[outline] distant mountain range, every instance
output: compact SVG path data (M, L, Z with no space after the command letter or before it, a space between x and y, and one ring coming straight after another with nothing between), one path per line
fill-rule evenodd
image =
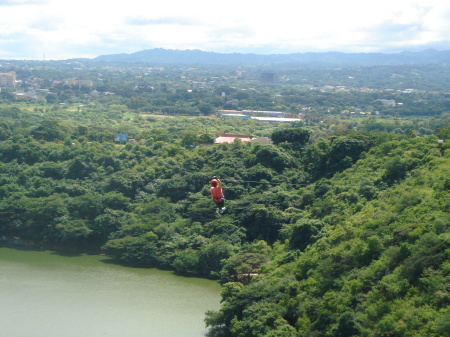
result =
M198 64L207 65L235 65L239 64L254 65L273 65L277 64L318 65L365 66L385 65L426 64L450 64L450 51L439 51L430 49L418 52L382 53L348 53L336 52L277 54L265 55L261 54L225 53L207 52L199 50L171 50L158 48L156 49L150 49L128 54L124 53L120 54L104 55L88 60L92 62L139 63L161 65L175 64L194 65Z

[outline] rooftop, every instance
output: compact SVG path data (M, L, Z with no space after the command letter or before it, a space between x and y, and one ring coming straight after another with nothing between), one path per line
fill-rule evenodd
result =
M231 144L233 143L235 139L239 139L243 142L246 142L251 141L251 138L245 135L239 135L227 134L223 134L216 138L214 142L215 143L217 144L222 143L227 143Z
M277 122L288 122L301 121L301 119L297 118L291 118L273 117L252 117L250 118L262 121Z

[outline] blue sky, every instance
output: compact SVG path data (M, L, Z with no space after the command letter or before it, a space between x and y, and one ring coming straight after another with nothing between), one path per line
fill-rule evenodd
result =
M265 2L258 0L229 0L225 1L189 0L130 0L118 2L107 0L0 0L0 59L43 59L54 60L122 53L130 53L153 48L180 49L194 49L228 53L232 52L269 54L280 53L337 51L346 52L386 52L419 51L431 48L439 50L450 50L450 0L381 0L368 2L359 0L316 0L312 1L284 0Z

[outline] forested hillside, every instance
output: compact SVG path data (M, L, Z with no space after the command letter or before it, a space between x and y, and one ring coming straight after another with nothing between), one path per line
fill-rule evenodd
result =
M210 336L450 336L450 273L449 255L450 239L449 232L450 214L450 160L440 157L433 140L425 138L386 142L374 147L350 168L328 180L320 180L315 184L299 190L300 210L291 223L281 225L280 240L274 249L272 262L262 268L264 275L256 277L247 287L237 282L225 284L222 295L223 305L219 312L210 313L207 322L213 327Z
M21 242L43 245L56 249L99 250L123 263L135 266L167 268L182 274L219 279L224 283L222 309L207 316L211 336L449 336L450 326L450 266L449 262L450 190L449 127L437 129L434 136L418 136L421 124L405 122L408 133L368 131L373 125L383 125L383 121L368 119L350 127L334 127L295 125L272 125L253 120L244 122L205 117L143 120L137 117L126 124L95 125L65 118L33 122L40 113L5 109L0 127L0 233L4 241L19 237ZM218 134L231 131L256 136L271 136L275 145L251 143L212 144ZM225 191L227 212L219 216L208 193L211 175L220 175ZM116 132L129 129L148 144L115 144L113 140Z

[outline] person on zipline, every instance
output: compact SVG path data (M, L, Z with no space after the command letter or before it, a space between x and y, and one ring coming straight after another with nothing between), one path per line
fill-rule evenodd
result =
M220 212L220 214L224 212L226 208L224 206L225 199L221 185L220 179L218 177L214 176L213 175L211 182L210 193L214 202L216 203L217 208L216 212L219 214Z

